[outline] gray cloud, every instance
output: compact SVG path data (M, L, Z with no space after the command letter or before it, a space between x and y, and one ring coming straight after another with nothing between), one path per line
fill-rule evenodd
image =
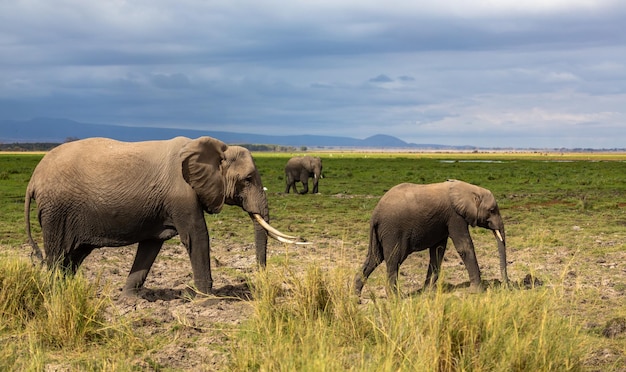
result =
M368 80L371 82L380 83L384 83L391 82L394 80L389 77L386 75L382 74Z
M188 78L185 74L179 73L175 73L173 74L156 74L152 75L151 80L154 85L160 88L165 89L179 89L190 88L191 84Z
M175 5L162 0L126 2L86 2L77 0L35 1L28 2L0 2L0 119L14 119L53 116L89 122L203 128L285 134L298 133L369 136L379 133L394 135L411 142L503 146L525 146L624 147L626 116L626 34L622 32L626 16L626 5L616 1L504 1L494 4L478 1L403 2L391 5L347 0L316 2L307 6L266 0L251 3L190 1Z

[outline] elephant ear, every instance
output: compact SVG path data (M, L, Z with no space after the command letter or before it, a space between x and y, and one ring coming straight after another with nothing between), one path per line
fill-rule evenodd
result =
M467 223L473 227L477 226L478 220L478 208L481 202L481 197L480 188L474 185L462 181L454 180L448 180L449 186L449 194L452 205L455 211L464 218Z
M224 153L229 146L218 140L207 136L190 141L178 152L181 160L183 178L192 187L196 194L205 211L209 213L219 213L225 201L225 186L222 171L222 163L224 159Z

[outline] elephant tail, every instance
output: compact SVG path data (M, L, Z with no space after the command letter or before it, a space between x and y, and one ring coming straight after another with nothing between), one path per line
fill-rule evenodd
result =
M30 213L31 199L34 199L34 191L30 184L29 184L26 191L24 212L25 214L26 231L29 243L32 249L30 256L33 264L36 264L35 260L36 258L39 264L43 263L43 255L41 250L37 244L32 237L30 218Z
M378 231L379 227L377 223L371 223L370 233L369 254L372 258L375 258L377 263L381 263L384 259L382 245Z

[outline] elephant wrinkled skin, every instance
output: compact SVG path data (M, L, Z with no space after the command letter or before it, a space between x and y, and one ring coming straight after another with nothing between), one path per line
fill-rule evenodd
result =
M248 149L236 146L229 146L211 136L192 139L178 137L167 141L121 142L104 138L92 138L63 144L46 154L33 172L25 196L26 231L35 257L44 260L41 250L32 237L30 226L30 201L36 199L39 222L42 228L46 264L50 267L60 266L73 274L94 248L123 246L138 243L136 255L124 288L124 295L134 295L143 285L150 269L164 242L178 234L188 252L191 263L195 285L200 292L209 293L212 288L209 236L203 213L219 213L224 204L239 206L251 216L254 225L257 263L262 267L266 265L267 230L258 221L269 222L269 208L259 173ZM268 234L274 237L281 233L275 230Z
M386 262L389 289L393 293L397 293L397 278L399 267L410 253L428 249L430 256L425 286L432 285L437 281L448 238L450 237L469 274L471 287L481 288L481 276L468 226L477 226L492 230L497 242L500 259L502 282L507 283L505 234L503 221L493 194L489 190L461 181L449 180L442 183L423 185L404 183L391 188L381 199L373 211L370 223L370 242L366 259L360 271L355 278L355 294L360 295L365 281L373 271L382 261Z

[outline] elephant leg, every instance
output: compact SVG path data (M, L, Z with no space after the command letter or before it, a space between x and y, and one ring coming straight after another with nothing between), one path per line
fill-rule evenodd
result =
M482 290L481 277L480 271L476 257L474 245L469 232L468 227L465 221L461 219L459 219L449 226L450 237L469 274L470 284L473 290L479 291Z
M146 240L139 242L133 265L127 278L126 283L123 289L123 295L128 296L135 296L144 283L152 265L161 249L163 242L162 240Z
M471 250L463 254L460 253L466 268L468 271L470 282L472 288L477 291L481 291L482 289L481 275L477 260L474 249Z
M437 281L439 276L440 270L447 244L447 236L446 239L434 245L433 247L429 248L430 261L429 262L427 274L424 286L425 287L434 285Z
M360 272L356 276L354 282L354 290L356 295L360 296L365 282L374 270L380 265L381 261L379 257L375 255L368 253L368 254Z
M301 194L305 194L308 193L309 188L308 187L308 180L304 181L302 181L303 186L303 190L299 193Z
M315 194L319 193L318 189L318 185L317 178L314 182L313 186L313 190L312 193Z
M474 249L473 244L469 244L469 248L463 249L456 248L469 274L470 284L473 289L479 291L482 289L481 276L480 271Z
M210 240L206 226L203 217L194 225L191 233L180 233L181 240L186 247L190 258L195 286L198 292L205 294L211 294L213 283L210 262Z
M46 256L45 254L44 261L48 269L53 269L61 267L71 271L70 261L62 248L56 248L58 247L62 247L62 245L57 243L52 243L50 239L46 239L45 230L44 232L44 245Z
M296 180L294 180L291 184L291 186L290 186L293 190L294 193L298 193L297 186L296 186L298 181Z
M77 271L79 267L87 256L93 251L94 247L86 245L80 245L73 249L70 253L65 256L63 266L73 274Z
M60 268L68 272L73 273L72 268L78 265L72 265L70 254L75 247L73 235L58 233L65 230L65 224L63 219L45 217L49 215L40 210L38 218L42 227L43 243L45 254L44 260L48 269L53 269Z
M395 237L390 235L383 244L384 247L394 247L390 250L383 249L387 272L388 281L387 292L389 296L394 295L399 295L399 291L397 285L397 281L399 268L402 262L407 258L409 250L408 249L408 240L402 236Z
M388 296L399 295L399 291L398 289L397 282L399 267L400 266L399 262L392 263L388 261L386 266L387 270L388 284L387 292Z

